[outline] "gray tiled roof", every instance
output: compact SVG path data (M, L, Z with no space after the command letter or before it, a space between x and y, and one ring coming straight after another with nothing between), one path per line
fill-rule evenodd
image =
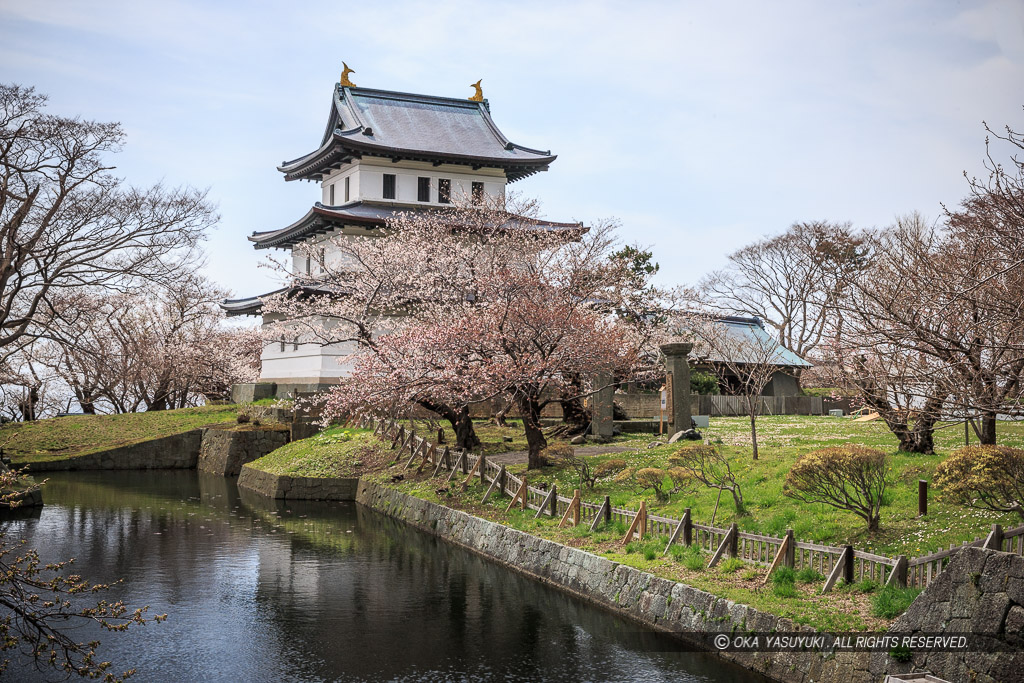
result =
M321 234L346 225L377 227L383 226L390 217L403 213L431 211L445 211L436 207L425 207L357 201L349 204L338 206L326 206L318 202L298 221L282 229L264 232L255 232L248 238L256 248L289 247L311 235ZM583 226L578 223L564 223L531 219L509 214L508 227L536 230L582 230Z
M279 168L288 179L319 178L331 167L360 154L503 168L510 182L545 169L557 157L548 151L537 150L513 143L502 134L491 118L487 102L360 88L336 86L329 120L320 148L300 158L283 163Z
M760 362L765 356L760 350L770 352L773 364L783 367L802 368L811 367L812 364L800 357L793 351L778 343L774 337L765 330L762 321L756 318L726 316L715 319L712 324L721 328L730 340L729 347L734 347L738 354L744 353L745 348L751 355L750 359L736 358L732 362ZM693 355L696 361L711 363L725 362L719 352L703 348L698 339L695 343Z

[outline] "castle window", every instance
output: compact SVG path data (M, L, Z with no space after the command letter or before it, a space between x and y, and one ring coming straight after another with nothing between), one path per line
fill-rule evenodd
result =
M472 184L472 192L471 196L473 205L478 205L483 202L484 194L484 186L483 182L474 182Z
M423 202L430 202L430 178L426 177L418 177L418 201Z
M305 274L311 274L311 256L307 253L305 261Z
M329 203L331 206L335 205L335 185L332 183L329 187Z
M293 351L297 351L299 347L299 341L297 336L296 336L293 341Z
M344 201L347 202L350 200L350 176L346 176L344 180Z
M439 203L446 204L451 203L451 179L442 178L438 180L438 199Z
M326 254L325 248L320 248L319 253L318 269L321 274L326 272L326 262L325 258Z
M286 348L286 344L285 337L282 335L280 339L280 352L285 352Z
M393 174L383 174L383 199L396 199L396 176Z

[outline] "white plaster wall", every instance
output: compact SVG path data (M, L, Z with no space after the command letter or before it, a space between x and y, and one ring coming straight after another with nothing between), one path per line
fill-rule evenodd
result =
M438 205L438 179L445 178L452 180L452 199L469 201L473 181L484 182L484 193L493 200L499 199L504 195L506 182L504 171L496 168L483 168L473 171L464 165L445 164L435 167L432 163L405 161L394 163L386 159L365 158L353 162L333 172L322 181L322 203L329 205L329 186L335 185L335 205L344 204L344 177L350 177L350 202L360 200L385 201L418 205ZM385 200L383 196L383 177L385 173L396 174L396 198ZM418 177L428 177L431 181L431 201L427 202L418 202Z

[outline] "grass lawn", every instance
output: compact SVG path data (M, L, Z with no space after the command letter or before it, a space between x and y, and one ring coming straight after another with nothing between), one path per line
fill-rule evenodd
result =
M918 479L930 481L937 465L964 442L962 426L938 431L936 456L897 453L895 439L882 422L857 423L848 418L794 416L770 416L759 419L759 461L752 461L748 418L713 418L704 436L725 450L742 489L748 515L737 516L730 494L723 494L714 523L721 528L735 521L742 530L779 536L792 527L798 540L838 545L849 543L859 549L890 556L904 554L912 558L986 534L994 522L1010 527L1022 524L1019 516L967 509L946 503L938 490L930 488L928 516L917 518ZM891 481L882 510L881 531L869 535L864 522L854 514L820 504L805 504L782 494L786 474L799 455L821 447L852 442L878 448L890 454ZM667 502L657 502L652 491L639 491L627 484L616 483L608 477L582 492L585 501L599 502L607 494L615 505L638 508L642 498L652 512L678 518L690 506L695 522L711 523L718 492L697 486L673 493ZM668 459L679 447L671 444L647 450L646 445L630 452L593 457L593 464L619 458L631 467L669 467ZM532 485L546 480L569 493L580 484L571 469L551 467L529 473ZM1024 423L1000 423L999 443L1014 446L1024 446ZM518 475L525 471L525 464L509 468Z
M210 424L235 421L240 406L232 405L213 405L186 409L111 415L77 415L20 423L10 423L0 426L0 444L5 455L9 456L14 464L59 460L185 432Z
M517 418L508 418L506 427L500 427L488 420L474 420L474 429L483 446L473 453L481 453L486 456L516 451L525 451L528 447L521 420ZM455 442L455 435L450 423L442 420L430 422L421 419L399 422L408 430L411 425L416 434L436 443L437 429L444 428L445 444L453 446ZM651 434L624 434L612 438L611 443L648 443L651 439Z
M294 441L249 464L251 467L274 474L309 477L357 477L368 472L383 470L395 462L395 453L386 449L370 430L335 427L310 438Z

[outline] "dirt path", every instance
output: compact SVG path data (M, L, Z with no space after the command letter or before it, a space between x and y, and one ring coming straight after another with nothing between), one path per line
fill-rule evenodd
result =
M609 445L600 445L575 447L575 455L589 456L602 455L612 453L617 453L638 450L636 445L607 444ZM487 456L487 460L494 463L508 465L527 463L528 459L528 451L513 451L500 454L492 455Z

